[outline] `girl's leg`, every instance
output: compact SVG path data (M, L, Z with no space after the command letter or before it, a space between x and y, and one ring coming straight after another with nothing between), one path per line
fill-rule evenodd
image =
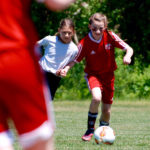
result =
M91 92L92 96L92 100L90 106L88 114L87 129L87 130L83 136L82 135L82 140L86 141L90 141L93 135L95 127L95 122L98 114L98 110L102 95L101 97L101 91L99 87L96 87L92 89Z
M113 104L106 104L102 102L101 111L100 124L100 126L105 126L103 125L108 126L109 124L111 112L111 105Z

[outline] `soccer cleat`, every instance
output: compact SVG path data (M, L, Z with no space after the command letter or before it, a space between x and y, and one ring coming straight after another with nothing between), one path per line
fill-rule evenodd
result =
M94 129L92 128L90 129L88 129L82 137L82 140L85 141L90 141L94 133Z

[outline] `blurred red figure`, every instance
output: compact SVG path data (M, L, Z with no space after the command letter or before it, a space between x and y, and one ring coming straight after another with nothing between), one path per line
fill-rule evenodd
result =
M2 0L0 6L0 93L1 91L0 98L0 150L13 150L13 140L11 132L9 128L8 121L10 119L14 122L18 135L18 139L21 145L24 150L53 150L54 148L53 139L54 125L52 107L50 107L49 94L47 87L44 83L43 75L39 67L38 63L38 59L34 51L34 46L38 38L36 31L30 17L30 8L31 0ZM61 10L67 7L73 0L38 0L41 2L45 2L47 7L56 10Z

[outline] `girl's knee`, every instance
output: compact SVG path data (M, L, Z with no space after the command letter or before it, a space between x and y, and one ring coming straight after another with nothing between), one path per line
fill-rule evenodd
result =
M100 103L101 99L102 98L94 98L92 99L93 103L98 104Z

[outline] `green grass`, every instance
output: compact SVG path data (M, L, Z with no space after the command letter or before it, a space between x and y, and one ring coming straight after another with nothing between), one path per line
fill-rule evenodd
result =
M143 100L139 101L115 101L112 106L111 124L110 125L114 130L116 135L116 139L113 145L104 145L106 144L97 145L94 140L94 138L89 142L82 142L81 137L84 133L86 129L87 124L87 114L89 106L90 101L54 101L54 106L56 123L55 140L55 144L56 150L150 150L150 102ZM21 150L16 142L15 144L16 150ZM98 118L95 126L98 127ZM100 117L100 113L98 117Z
M148 101L117 101L113 103L112 109L111 122L110 126L114 129L116 135L116 139L114 144L112 145L103 145L105 144L99 145L95 144L94 138L89 142L82 142L81 137L84 133L86 129L87 115L88 110L90 101L54 101L55 115L57 126L55 134L55 144L56 150L100 150L98 149L105 150L150 150L150 102ZM97 118L96 127L98 127L98 120ZM99 114L98 119L100 115L101 114Z

